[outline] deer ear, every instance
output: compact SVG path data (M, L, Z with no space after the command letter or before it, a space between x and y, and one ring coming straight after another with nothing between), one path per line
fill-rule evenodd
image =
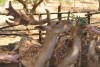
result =
M41 31L49 30L50 28L50 26L37 26L33 28L36 29L37 29Z

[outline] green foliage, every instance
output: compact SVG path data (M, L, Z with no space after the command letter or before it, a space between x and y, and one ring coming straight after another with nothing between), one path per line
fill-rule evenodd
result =
M70 18L71 16L72 20L76 21L76 23L77 23L83 27L85 27L86 26L88 21L86 17L75 16L72 12Z
M75 20L75 21L81 25L83 27L85 27L87 23L87 19L83 17L77 16Z
M0 6L3 6L5 4L6 0L0 0Z

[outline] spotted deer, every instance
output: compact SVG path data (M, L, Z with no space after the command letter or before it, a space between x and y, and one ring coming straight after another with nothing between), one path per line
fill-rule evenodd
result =
M61 51L59 50L59 47L58 50L56 51L61 52L58 54L58 57L55 59L59 62L57 62L57 67L72 67L75 62L78 58L80 52L80 47L81 47L81 36L83 31L83 29L80 24L77 23L75 26L73 26L72 30L70 31L72 34L71 37L72 37L72 39L70 38L68 42L64 44L67 45L70 44L71 46L69 48L66 49L65 47L65 52L62 52L62 51L64 51L63 47ZM56 56L57 56L57 52L56 52ZM64 53L63 55L62 53ZM71 40L70 39L71 39ZM61 53L61 54L60 54ZM60 56L59 56L60 55Z
M48 62L52 56L57 44L59 36L59 34L63 32L67 32L69 31L72 24L71 25L70 20L66 20L54 21L50 20L50 15L48 10L46 10L47 12L47 17L48 18L44 19L38 21L34 19L34 16L33 18L31 14L31 19L25 19L28 18L24 16L23 18L12 6L10 1L9 5L9 9L6 10L10 11L8 13L8 15L10 15L14 16L14 23L11 23L7 21L8 24L11 25L18 25L23 24L27 25L29 24L36 25L40 25L46 23L48 24L45 26L39 26L34 28L38 28L45 29L46 31L46 36L45 40L44 45L40 50L39 46L38 48L35 47L37 46L32 46L34 47L30 46L33 44L31 43L32 39L31 40L30 42L30 38L28 42L28 40L23 41L25 40L23 39L20 40L21 43L19 44L24 46L19 46L19 53L22 57L22 61L23 65L25 65L27 67L46 67ZM37 49L36 52L34 52L35 49ZM25 49L23 48L28 47ZM33 51L33 52L32 54L31 51ZM26 46L29 45L29 47ZM29 60L24 60L27 59ZM30 64L29 62L30 60ZM33 59L35 60L32 60Z

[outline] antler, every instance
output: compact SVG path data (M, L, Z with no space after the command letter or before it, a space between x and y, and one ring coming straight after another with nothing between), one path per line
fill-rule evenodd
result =
M27 13L28 9L28 0L15 0L21 3L24 7L24 8L26 11ZM33 6L31 10L32 13L34 13L37 7L37 6L41 4L42 1L43 3L43 0L39 0L38 2L33 4Z
M25 24L27 25L28 24L28 20L27 20L24 18L12 7L11 2L10 0L9 4L9 8L7 8L8 12L7 16L10 15L14 17L14 23L11 23L7 21L6 20L7 24L12 25Z
M9 4L9 8L7 8L8 12L9 13L6 15L10 15L14 17L14 19L10 19L10 20L14 20L14 23L11 23L7 21L6 20L7 24L12 25L22 25L20 24L25 25L30 25L28 24L34 25L43 24L47 23L50 19L50 14L48 10L46 9L47 14L47 18L45 19L40 20L38 21L34 19L34 17L31 18L26 16L27 15L21 14L20 14L12 7L11 2L10 0ZM31 13L31 15L32 15L32 14ZM24 16L24 17L23 18L23 16Z
M41 25L47 23L49 23L51 21L50 18L50 14L48 10L46 8L47 18L45 19L43 19L39 21L35 20L33 16L33 19L28 22L32 25L39 25L37 24Z
M39 2L35 3L34 4L32 10L31 8L32 13L34 13L37 7L37 6L41 4L42 1L43 3L43 0L39 0Z
M21 3L24 7L25 10L28 11L28 3L27 5L28 1L29 0L15 0Z

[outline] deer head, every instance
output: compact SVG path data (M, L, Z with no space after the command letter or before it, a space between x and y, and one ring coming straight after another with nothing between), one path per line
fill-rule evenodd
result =
M73 26L73 22L69 20L69 16L70 12L69 11L67 20L62 20L54 21L50 20L46 23L49 23L47 25L37 26L36 25L35 29L42 30L46 30L47 33L50 32L57 34L61 33L62 32L69 32L70 30ZM49 16L50 19L50 17L49 12L47 12Z

